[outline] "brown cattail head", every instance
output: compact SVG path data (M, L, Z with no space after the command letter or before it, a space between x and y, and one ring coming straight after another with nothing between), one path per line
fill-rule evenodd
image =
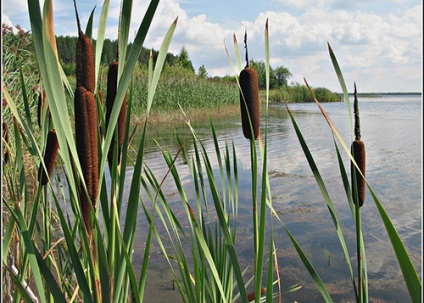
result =
M255 296L256 294L257 293L253 292L251 293L247 296L248 302L254 301L255 300ZM266 290L267 289L262 287L260 292L262 296L263 295L264 295L266 291Z
M358 201L360 208L364 204L366 187L365 180L360 173L356 168L352 162L351 164L351 178L353 186L352 187L353 198L354 202ZM365 177L366 161L365 146L363 141L359 140L354 140L351 146L351 152L361 172ZM356 186L354 186L354 182L356 176ZM358 194L358 197L355 195Z
M242 127L244 136L248 139L252 139L251 130L250 128L249 117L253 128L254 139L257 139L260 133L259 128L260 121L259 104L259 87L257 73L253 68L249 67L245 67L241 72L239 77L240 89L240 101L241 113Z
M360 125L359 110L357 94L356 83L354 85L354 112L355 124L354 129L355 139L351 146L351 152L360 170L360 172L356 169L355 165L351 162L351 172L352 188L353 198L354 202L358 201L360 208L363 204L365 199L365 191L366 187L365 180L360 173L361 171L364 177L365 176L366 160L365 146L363 141L361 141ZM356 180L356 185L355 187L354 180ZM358 197L355 196L358 194Z
M38 116L38 124L40 128L42 125L42 114L45 103L46 97L46 93L44 89L39 95L38 100L38 112L37 110Z
M82 85L90 92L94 93L95 87L95 76L94 55L91 40L82 32L76 4L76 1L74 0L74 6L75 10L78 29L78 38L76 48L76 73L77 87Z
M93 93L89 91L83 86L78 86L75 92L75 104L75 119L76 145L84 179L87 187L88 198L83 190L80 193L80 201L84 220L87 230L91 230L90 217L90 199L95 210L98 190L98 157L97 134L97 111L95 98Z
M94 93L95 89L95 76L94 59L94 55L92 46L91 41L82 31L79 31L79 35L76 48L76 74L77 86L83 86L90 92Z
M106 125L108 128L111 113L113 108L117 91L118 62L116 61L109 65L107 86L106 107L107 105L106 114ZM126 130L125 125L126 120L127 100L127 96L125 96L121 107L117 123L118 133L118 138L114 138L111 144L108 155L108 162L110 167L112 165L113 157L113 152L115 148L114 144L117 142L118 144L118 164L120 161L120 156Z
M40 163L39 172L38 170L39 179L41 183L41 185L45 185L49 182L48 181L52 174L55 165L55 161L58 154L59 145L57 137L56 132L54 129L50 130L47 136L46 151L45 149L44 161L47 171L47 173L44 168Z
M4 156L3 160L5 165L6 164L9 162L10 155L9 144L9 140L8 127L6 122L3 122L2 125L3 135L2 133L3 141L2 147L5 146Z

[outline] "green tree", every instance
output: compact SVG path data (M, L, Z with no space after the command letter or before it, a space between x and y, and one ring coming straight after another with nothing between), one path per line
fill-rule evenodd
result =
M182 47L182 48L178 57L178 61L183 68L190 70L194 73L195 70L194 69L191 61L189 58L188 52L185 47Z
M277 66L274 71L274 74L276 82L276 88L285 87L288 85L288 81L291 77L292 75L289 70L289 69L283 66Z
M286 86L288 85L288 81L292 75L288 69L283 66L278 66L275 70L271 65L269 68L269 88L274 89ZM266 73L265 62L261 60L261 61L250 60L250 66L256 70L258 76L259 88L262 89L266 89Z
M203 64L199 67L198 72L198 76L203 79L207 78L207 71L204 65Z

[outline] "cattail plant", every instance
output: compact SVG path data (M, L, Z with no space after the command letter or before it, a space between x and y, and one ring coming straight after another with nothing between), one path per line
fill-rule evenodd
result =
M91 211L90 202L93 208L95 210L98 191L99 176L98 165L97 126L97 108L94 95L95 85L94 58L93 51L90 39L82 32L80 25L76 4L74 0L74 2L79 34L76 51L76 68L77 88L74 95L76 146L87 191L88 196L82 188L79 195L83 218L87 230L91 231L90 216Z
M358 202L360 207L363 205L365 198L365 191L366 187L365 180L361 175L361 171L363 176L365 176L365 169L366 161L365 146L363 141L361 140L360 125L359 111L357 94L356 83L354 86L354 113L355 125L354 127L355 139L352 143L351 148L351 152L360 171L360 173L352 162L351 165L351 172L352 186L353 200L355 203Z
M47 184L49 179L51 176L55 165L55 161L57 157L58 153L59 145L55 129L49 131L47 136L46 151L45 149L44 160L46 171L43 166L44 165L40 165L38 173L40 182L43 186Z
M118 62L119 61L117 61L110 63L108 73L107 87L106 104L106 127L108 127L111 113L113 108L114 103L117 91ZM115 144L118 143L118 163L120 163L121 151L125 135L126 128L125 127L126 118L127 102L127 96L125 95L120 111L118 119L117 128L118 136L112 142L109 150L108 157L108 162L110 167L112 167L113 157L113 153L115 149Z
M247 45L247 33L245 33L245 37L246 59L246 64L245 68L241 71L239 76L240 90L240 101L241 113L242 127L244 136L248 139L252 139L252 133L250 125L250 121L252 126L255 141L259 136L260 131L259 130L260 113L259 112L259 87L257 74L255 70L249 66L248 54Z

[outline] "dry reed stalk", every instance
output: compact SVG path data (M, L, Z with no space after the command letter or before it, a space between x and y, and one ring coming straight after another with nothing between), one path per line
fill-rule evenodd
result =
M249 120L249 116L252 125L254 137L255 141L259 136L260 132L259 127L260 123L259 102L259 87L257 74L255 70L249 66L248 54L247 47L247 33L245 33L245 37L244 41L246 50L246 66L241 72L239 77L240 89L240 103L242 126L244 136L248 139L252 139L252 135Z
M114 62L110 63L108 73L107 89L106 104L106 127L108 127L111 113L113 108L117 91L118 60ZM116 141L118 145L118 163L120 163L121 155L121 151L125 135L126 127L125 128L126 120L127 100L127 96L125 95L120 111L117 124L118 132L118 137L113 140L110 147L108 155L108 161L110 168L113 161L113 150L114 152Z
M88 198L83 190L80 193L80 200L84 221L87 228L89 231L91 229L90 222L90 200L93 208L95 210L98 191L98 157L97 134L97 122L96 118L97 112L96 103L93 92L88 91L84 86L78 86L75 92L74 107L75 105L75 122L76 144L78 155L87 189Z
M363 141L361 141L360 124L359 111L356 84L354 86L354 111L355 125L354 129L355 135L355 139L352 143L351 148L351 153L352 153L356 163L364 176L365 176L366 164L366 159L365 146ZM352 188L353 198L354 202L358 200L360 208L364 203L365 198L366 184L365 179L361 175L353 163L351 163L351 172ZM353 182L355 174L356 180L356 184L357 192L353 183ZM358 194L358 197L355 196Z
M47 184L52 174L55 164L56 159L58 154L59 145L55 129L53 129L48 132L47 139L46 148L44 156L44 161L47 173L44 168L40 163L38 174L40 182L43 186Z

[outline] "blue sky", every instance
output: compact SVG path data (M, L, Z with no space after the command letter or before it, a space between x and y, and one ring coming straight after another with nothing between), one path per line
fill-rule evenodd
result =
M146 47L159 49L162 38L173 21L178 15L178 25L170 48L171 52L178 54L182 47L186 48L196 70L203 64L210 76L234 74L225 52L225 45L233 53L232 35L236 34L240 50L243 50L243 37L245 28L248 32L249 58L257 60L264 60L264 34L265 20L269 20L271 66L275 67L283 65L289 69L293 75L291 81L303 84L304 77L312 87L326 87L334 91L341 91L328 54L327 41L331 45L337 57L345 78L349 91L353 91L353 85L355 81L359 92L421 92L422 88L423 10L421 0L358 0L354 1L336 0L270 0L266 1L254 0L161 0L145 44ZM55 31L57 35L76 35L77 32L72 0L53 0ZM2 21L30 29L26 0L2 1ZM81 22L84 28L92 8L97 5L95 16L95 27L104 1L97 0L77 0ZM117 28L120 4L120 0L111 0L110 5L106 36L111 39L117 39ZM138 28L148 4L148 0L133 0L132 33Z

